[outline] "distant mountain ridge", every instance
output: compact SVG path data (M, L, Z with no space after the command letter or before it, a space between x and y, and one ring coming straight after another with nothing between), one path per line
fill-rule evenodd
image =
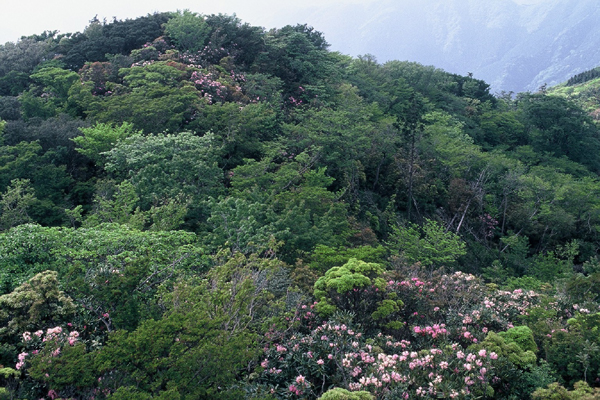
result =
M600 2L596 0L541 0L537 1L489 0L384 0L361 4L353 4L307 8L304 14L294 16L295 20L305 22L324 32L333 49L354 56L369 53L375 55L380 62L397 59L415 61L461 74L472 72L474 76L490 83L493 91L534 91L544 84L553 85L566 81L572 76L600 65Z

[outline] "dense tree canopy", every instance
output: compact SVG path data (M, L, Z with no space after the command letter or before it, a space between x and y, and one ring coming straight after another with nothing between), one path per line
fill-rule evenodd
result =
M600 179L600 134L595 96L589 87L585 99L567 98L577 85L593 83L597 70L576 76L563 88L535 93L493 96L487 82L407 61L378 62L370 54L354 58L330 51L323 34L304 24L267 30L226 15L204 15L187 10L123 20L101 21L94 18L83 32L61 34L49 31L0 46L0 398L193 399L396 399L415 398L508 399L596 398L600 389Z

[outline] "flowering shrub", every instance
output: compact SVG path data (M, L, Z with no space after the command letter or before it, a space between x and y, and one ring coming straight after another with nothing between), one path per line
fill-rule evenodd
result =
M481 280L472 275L459 272L450 275L444 274L435 274L426 279L423 273L419 271L411 277L402 276L388 282L388 290L394 290L403 301L405 305L402 313L408 325L419 325L426 321L430 323L434 321L448 323L451 319L447 311L451 310L453 316L467 313L483 301L487 290Z
M392 398L442 397L449 398L463 398L468 395L477 393L489 395L491 387L487 383L493 376L492 360L498 358L495 353L482 350L477 353L466 352L458 343L438 348L426 349L418 351L410 351L407 346L402 352L395 348L393 353L382 353L377 354L376 360L361 353L351 353L346 355L345 362L346 367L356 372L362 371L356 375L358 382L354 382L349 385L352 390L368 390L377 395Z
M18 370L22 368L25 363L26 356L34 356L38 354L42 351L50 352L53 357L58 356L61 352L61 348L68 344L70 346L75 345L79 340L80 333L75 330L69 332L63 331L62 327L58 326L56 327L47 329L46 332L39 330L32 333L27 331L22 334L22 341L24 349L29 349L30 353L24 351L20 353L18 357L19 361L15 367Z
M108 82L113 72L113 66L108 62L94 62L92 63L86 63L79 72L81 77L81 82L92 82L93 84L92 94L95 96L108 94L107 82Z
M215 102L235 101L239 102L245 97L242 93L242 89L240 85L245 79L243 75L236 75L234 71L228 76L214 68L207 70L200 70L192 72L190 80L194 85L202 94L205 99L211 104Z
M380 398L407 398L430 397L464 398L472 394L491 394L489 382L493 377L493 361L499 357L496 353L481 349L476 352L470 352L456 343L436 348L417 350L410 341L400 340L381 334L369 339L349 325L339 322L334 319L318 326L306 335L294 334L284 342L278 342L267 348L260 364L258 383L264 391L280 398L316 398L331 386L346 388L352 391L367 391Z
M87 354L85 344L80 341L80 333L76 330L66 330L59 326L34 332L23 332L22 337L22 344L24 349L18 356L18 361L15 367L17 370L26 371L28 376L48 386L43 390L48 390L47 396L53 398L73 396L75 388L91 385L94 381L94 371L91 357ZM44 386L36 385L39 391Z
M364 339L363 334L340 322L326 322L313 329L307 334L297 333L280 342L274 343L265 350L265 356L260 365L262 371L259 380L270 392L284 398L291 395L315 397L322 394L324 390L332 386L338 386L347 387L350 377L350 372L343 367L343 359L348 352L356 351L364 346Z
M484 299L484 307L488 310L492 312L492 316L497 323L504 327L509 327L512 321L516 321L519 316L527 315L529 309L535 306L539 303L539 295L533 291L525 291L521 289L517 289L511 292L499 290L493 291Z
M539 297L535 292L518 290L511 292L491 289L484 285L480 278L461 272L450 274L434 274L427 279L418 272L412 278L401 278L387 281L386 293L394 293L405 304L398 316L405 327L393 333L399 338L411 338L426 346L431 345L440 340L453 340L467 346L482 340L489 331L502 331L513 327L513 323L520 317L526 315L532 307L538 304Z

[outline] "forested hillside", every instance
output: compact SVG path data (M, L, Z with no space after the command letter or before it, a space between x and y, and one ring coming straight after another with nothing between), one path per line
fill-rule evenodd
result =
M600 120L600 90L600 68L595 68L576 75L563 84L548 88L548 93L554 95L560 96L574 102L590 115L596 121Z
M0 399L410 399L419 398L500 399L600 399L600 131L590 110L550 90L496 97L483 81L410 62L379 63L369 56L354 58L330 51L324 35L305 25L266 30L225 15L204 16L186 11L150 15L133 20L92 21L82 34L43 32L0 47Z

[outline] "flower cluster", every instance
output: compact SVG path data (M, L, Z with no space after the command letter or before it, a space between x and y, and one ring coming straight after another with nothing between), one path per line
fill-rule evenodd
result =
M395 293L404 303L401 315L406 328L410 327L410 331L400 329L394 334L398 337L410 337L419 342L421 346L431 346L440 341L454 340L467 346L483 340L489 331L502 331L513 327L513 323L523 316L527 315L529 310L539 304L539 295L532 291L517 290L513 291L490 290L481 280L473 275L460 272L449 274L432 275L427 279L418 276L387 281L387 290Z
M422 327L418 326L412 327L416 335L436 336L441 345L424 350L407 340L397 340L391 335L379 334L369 339L350 324L339 321L329 321L319 325L306 334L295 334L265 349L265 356L260 362L261 372L258 380L265 389L281 398L295 397L300 398L311 398L320 396L319 389L332 386L343 387L349 390L366 390L377 396L390 396L394 398L445 397L454 398L483 393L491 388L489 384L493 378L493 360L498 358L497 354L484 349L470 352L460 344L448 342L446 327L441 324Z
M92 63L88 63L82 67L80 71L81 81L82 84L89 82L92 84L91 91L92 95L96 96L109 95L113 93L110 89L111 83L109 80L114 68L110 62L94 62Z
M19 361L16 365L16 369L20 369L23 367L26 357L30 355L34 355L38 354L40 349L48 345L52 345L54 348L51 354L54 358L60 354L62 346L67 344L71 346L75 345L79 340L80 333L75 330L68 332L64 331L62 327L57 326L52 328L48 328L44 334L44 330L39 330L32 333L27 331L22 334L24 347L31 349L31 353L25 352L20 353L18 357Z
M262 370L260 380L263 384L280 392L283 397L292 394L296 396L305 397L317 396L314 390L334 384L338 385L351 374L342 368L343 359L345 354L365 348L364 339L362 334L343 322L327 322L318 325L307 334L302 334L298 332L290 337L280 339L285 341L275 343L265 349L265 358L259 363ZM301 324L307 322L301 314L311 313L309 305L296 317ZM365 362L375 362L370 359L371 355L363 351ZM402 343L389 342L401 348Z
M194 85L196 89L200 91L205 99L211 104L215 101L240 101L243 96L242 89L240 85L245 79L244 75L240 74L235 74L232 70L230 75L226 75L215 70L198 70L191 73L190 80Z
M30 354L26 352L21 352L18 356L18 360L19 360L16 364L15 368L18 370L19 370L23 367L25 363L25 358Z
M445 336L448 332L445 327L447 325L443 324L433 324L433 326L428 326L422 327L417 325L413 329L414 333L417 334L424 335L422 336L428 335L433 338L437 338L439 336Z
M463 397L469 393L480 392L487 389L489 380L494 376L489 372L493 370L492 360L497 359L497 354L482 349L477 353L467 353L459 344L452 344L443 349L437 348L418 351L405 350L400 353L389 354L383 353L377 354L376 359L370 358L366 361L363 352L349 353L345 355L343 366L352 371L352 375L356 380L349 386L350 390L368 390L376 394L380 394L393 391L405 398L426 397Z
M484 237L488 238L492 238L494 235L497 227L499 223L499 221L486 212L485 214L479 217L480 222L481 226L480 230Z
M500 290L492 292L490 295L486 296L483 303L485 308L490 310L501 319L508 321L514 321L519 315L527 315L529 309L535 306L539 303L539 295L533 291L525 291L521 289L517 289L513 291L502 291Z

